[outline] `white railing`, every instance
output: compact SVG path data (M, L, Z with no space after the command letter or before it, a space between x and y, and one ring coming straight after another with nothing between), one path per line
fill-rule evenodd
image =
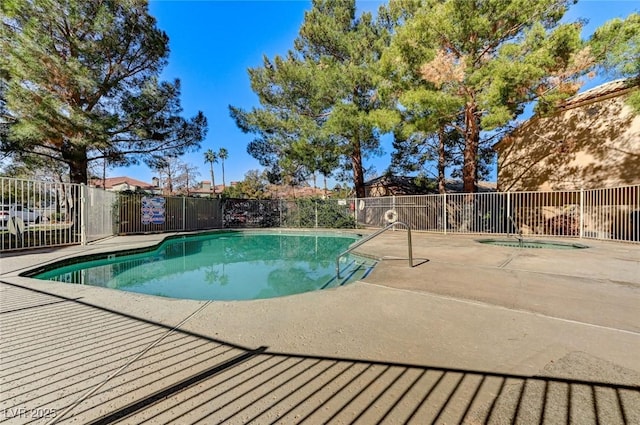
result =
M620 240L640 242L640 185L598 190L586 190L582 192L579 206L581 237L608 240Z
M29 248L51 247L86 243L113 235L113 212L117 199L115 194L103 190L70 183L38 181L0 177L0 251L8 251Z
M90 242L114 235L115 229L115 223L114 219L118 201L116 193L97 188L82 186L83 192L82 201L83 199L83 214L85 226L85 230L82 234L86 235L86 242Z
M362 226L384 227L384 215L387 210L394 210L399 220L410 224L412 230L443 233L482 234L508 234L521 232L524 236L569 237L619 241L640 242L640 185L613 188L586 190L543 192L506 192L463 194L444 194L357 199L353 201L356 207L354 213L357 223Z
M80 234L74 230L74 210L73 199L79 199L80 193L80 186L65 183L33 181L18 179L0 178L0 241L2 250L9 250L40 246L56 246L80 243Z

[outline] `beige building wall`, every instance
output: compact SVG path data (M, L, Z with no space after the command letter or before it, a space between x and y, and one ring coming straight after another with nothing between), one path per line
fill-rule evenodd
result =
M502 191L529 191L590 189L640 184L640 114L636 114L624 103L628 93L636 87L571 104L551 117L533 118L495 146L498 156L498 188Z

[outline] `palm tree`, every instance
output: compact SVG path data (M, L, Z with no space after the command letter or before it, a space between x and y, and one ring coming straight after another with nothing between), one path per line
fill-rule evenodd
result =
M218 157L221 161L222 169L223 187L223 191L226 186L225 181L225 175L224 162L228 157L228 153L227 149L223 148L220 148L218 153Z
M218 160L218 156L215 152L210 149L204 153L205 161L205 163L209 163L210 165L211 182L212 186L213 193L215 196L215 186L214 171L213 164L217 162Z

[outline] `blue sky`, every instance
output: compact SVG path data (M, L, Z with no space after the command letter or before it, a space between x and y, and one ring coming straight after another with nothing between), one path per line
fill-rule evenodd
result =
M197 180L209 180L208 165L202 160L207 149L217 150L224 146L229 152L229 157L225 164L225 182L242 180L249 169L263 169L256 160L246 153L246 146L253 136L244 134L238 129L229 115L228 104L248 109L258 105L257 96L251 91L247 68L261 66L263 54L271 58L277 55L284 55L292 47L306 10L310 9L312 2L304 0L262 0L210 1L150 0L150 13L158 20L158 27L169 35L171 52L168 65L161 74L164 80L180 79L182 86L181 102L186 116L194 116L200 109L208 119L209 131L200 151L185 155L182 159L199 168L200 172ZM585 38L604 22L615 17L625 17L635 11L640 11L640 3L636 0L582 0L571 8L564 19L586 18L589 22L582 33ZM144 165L108 170L108 177L127 176L150 182L155 173ZM373 166L380 174L388 167L391 149L390 137L383 138L384 156L368 161L365 166ZM375 11L382 2L370 0L356 2L359 11ZM222 177L220 163L215 165L216 183L222 184ZM596 85L590 82L585 88Z

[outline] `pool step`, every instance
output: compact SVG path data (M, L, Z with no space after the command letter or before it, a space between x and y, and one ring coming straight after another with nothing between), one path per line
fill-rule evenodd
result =
M340 267L340 276L339 280L335 275L323 285L322 289L341 286L352 281L363 279L371 272L377 263L375 260L360 258L351 258L346 265Z

